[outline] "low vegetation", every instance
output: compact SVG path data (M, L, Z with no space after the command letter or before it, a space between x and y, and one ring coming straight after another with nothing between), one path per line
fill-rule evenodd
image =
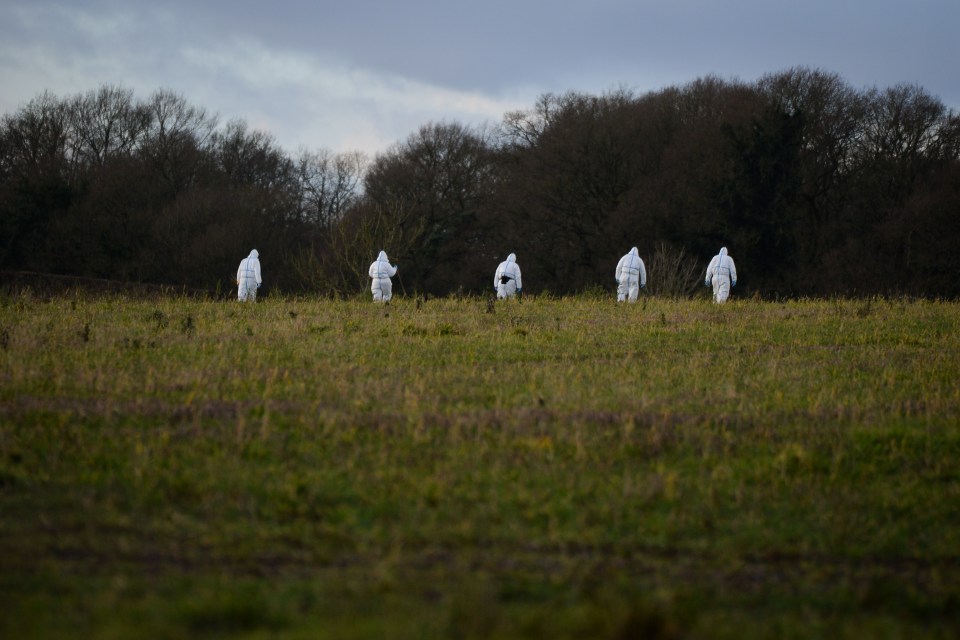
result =
M616 305L609 296L534 297L492 305L482 298L400 299L383 308L361 299L266 299L254 305L199 300L9 294L0 300L0 636L12 638L232 637L351 638L949 638L960 630L960 304L902 299L710 302L646 297L634 305Z

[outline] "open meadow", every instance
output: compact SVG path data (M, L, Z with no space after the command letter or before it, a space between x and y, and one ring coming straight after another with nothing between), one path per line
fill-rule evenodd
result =
M67 294L48 299L25 293L0 297L0 638L275 638L956 638L960 632L960 303L901 299L712 302L644 297L635 305L618 305L608 297L533 298L492 304L483 298L398 299L385 308L362 299L278 298L252 304L167 297L152 300Z

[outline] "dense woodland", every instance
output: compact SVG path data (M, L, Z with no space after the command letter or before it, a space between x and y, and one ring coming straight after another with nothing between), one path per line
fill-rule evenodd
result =
M455 122L430 123L376 157L319 150L285 151L268 133L250 129L244 121L225 122L167 89L140 100L124 87L106 86L68 98L44 93L0 121L0 269L76 275L217 290L229 289L239 261L254 247L260 252L266 290L348 295L367 287L366 269L381 248L400 266L395 292L437 294L490 290L495 267L510 252L517 253L527 291L562 293L613 288L615 262L634 245L647 263L652 292L683 295L702 285L702 270L721 246L728 246L740 273L739 294L768 296L897 294L958 297L960 289L960 116L915 84L858 90L830 72L797 67L747 83L709 77L642 95L619 89L599 96L576 93L542 95L528 110L505 114L499 125L475 129Z

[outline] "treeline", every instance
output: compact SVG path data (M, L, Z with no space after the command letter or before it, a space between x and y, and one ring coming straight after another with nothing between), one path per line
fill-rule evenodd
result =
M129 90L111 85L67 99L44 93L0 122L0 268L215 289L230 288L237 264L254 247L260 251L266 285L290 292L354 293L367 286L366 268L382 247L401 268L394 289L402 293L482 292L491 287L494 268L509 252L517 253L527 291L570 292L612 286L615 262L634 245L647 263L652 291L682 295L696 288L709 258L725 245L737 261L741 291L764 295L901 294L956 297L960 290L960 116L917 85L857 90L827 71L796 68L746 83L709 78L640 95L622 89L599 96L576 93L543 95L530 109L506 114L495 128L474 128L447 122L428 124L375 158L324 150L287 153L268 133L250 130L243 120L226 123L168 90L138 101Z

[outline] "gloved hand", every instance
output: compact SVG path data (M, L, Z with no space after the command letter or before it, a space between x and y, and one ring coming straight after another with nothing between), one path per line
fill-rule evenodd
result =
M644 284L646 283L642 283L641 285L640 283L640 289L644 289L646 285Z
M737 281L735 280L733 281L732 282L732 286L736 287L735 286L737 285Z
M710 282L705 280L704 282L704 286L710 287L708 286L710 286Z
M259 289L261 287L261 283L257 283L257 288Z

